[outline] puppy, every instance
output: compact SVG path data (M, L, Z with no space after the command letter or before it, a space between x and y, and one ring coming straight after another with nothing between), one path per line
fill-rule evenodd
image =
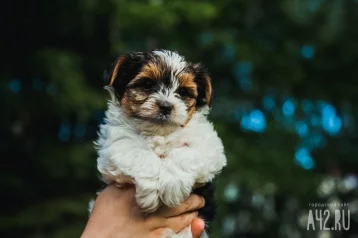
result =
M214 206L213 197L212 181L226 164L223 145L212 125L207 119L212 98L212 91L211 80L205 69L199 64L193 64L177 53L165 50L157 50L149 52L136 52L120 56L105 74L105 78L108 82L107 89L111 96L105 116L105 124L100 126L99 138L95 145L98 152L98 169L106 183L129 184L135 184L136 190L136 201L143 212L151 213L163 204L170 207L175 207L179 205L192 193L195 187L200 187L193 192L204 196L206 200L206 206L199 213L207 223L212 219ZM162 237L192 237L189 226L178 234L169 231Z

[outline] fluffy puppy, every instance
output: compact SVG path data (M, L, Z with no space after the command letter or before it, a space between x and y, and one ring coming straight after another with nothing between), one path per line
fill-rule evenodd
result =
M136 190L136 200L141 209L145 212L153 212L163 204L170 207L178 206L192 193L195 187L202 187L193 192L204 195L207 201L206 206L199 214L206 220L211 220L213 205L212 200L213 194L211 182L226 164L223 145L212 125L207 119L212 96L212 89L210 77L200 64L193 64L177 53L165 50L157 50L149 52L137 52L123 55L116 60L105 76L109 83L107 88L111 95L105 117L105 124L100 126L99 138L95 145L98 152L98 169L106 183L128 184L135 184ZM192 237L189 227L178 234L169 231L164 237Z

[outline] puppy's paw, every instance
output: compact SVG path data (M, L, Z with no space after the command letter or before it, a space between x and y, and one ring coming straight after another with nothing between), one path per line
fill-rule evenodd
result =
M160 205L161 204L157 187L155 182L145 181L137 181L136 184L136 196L135 194L137 204L138 204L142 211L147 213L151 213L157 210Z
M163 177L163 178L159 183L159 185L160 197L163 203L169 207L176 207L180 205L190 194L192 190L194 184L194 180L187 176L182 178L176 177L175 178L172 174L168 174L168 175Z

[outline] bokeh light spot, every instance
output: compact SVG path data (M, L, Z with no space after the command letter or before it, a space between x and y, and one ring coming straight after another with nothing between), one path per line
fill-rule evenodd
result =
M358 178L354 175L349 175L345 177L343 181L344 186L347 191L355 190L358 186Z
M307 124L304 122L297 122L296 125L296 130L297 134L301 137L303 137L307 136L309 132L309 128Z
M328 196L334 193L336 189L336 182L334 178L330 176L325 178L321 181L321 183L318 188L318 194L322 197Z
M313 160L309 154L309 151L305 148L301 148L297 150L295 154L295 159L299 165L303 168L307 170L314 168L315 164Z
M273 97L269 96L265 96L263 99L263 106L265 109L266 110L270 112L274 110L275 106L275 102Z
M236 78L237 81L240 86L241 89L245 91L250 91L252 88L252 83L250 79L250 76L252 68L252 63L249 61L245 61L237 64L234 69L235 74Z
M336 112L335 108L331 104L324 102L319 102L318 105L320 109L322 114L325 115L330 115L334 114L335 116Z
M232 45L225 45L223 49L222 54L224 58L225 59L230 60L234 58L235 54L235 47Z
M239 196L239 190L236 185L230 183L230 184L227 185L224 192L225 199L229 202L232 202L237 201L237 200Z
M258 194L254 194L252 197L251 201L253 206L258 207L262 207L260 206L264 205L265 201L265 199L262 195Z
M295 105L294 103L291 99L287 99L284 103L282 107L282 112L285 117L293 116L295 112Z
M201 34L200 33L199 39L200 43L204 45L208 45L213 42L213 35L209 32L205 32Z
M58 134L59 139L64 142L69 141L70 137L70 131L71 125L67 122L66 121L64 122L60 125L60 128Z
M235 216L229 216L225 217L223 222L222 229L223 234L227 235L226 236L230 235L234 232L237 225L236 226L236 221L237 221Z
M326 130L329 134L333 135L337 135L340 132L342 124L341 119L337 116L333 116L328 118L327 119L322 121L322 125L325 131Z
M301 47L301 55L306 59L311 59L314 55L315 51L313 46L309 45L305 45Z
M342 126L342 121L339 116L336 115L336 111L334 107L331 105L327 103L323 103L321 106L322 117L321 124L322 122L322 127L325 131L331 135L335 135L339 134L340 131Z
M315 12L319 9L320 5L322 2L323 1L312 0L314 1L310 0L312 1L308 1L308 8L311 12Z
M266 120L264 115L260 110L256 109L256 110L251 111L249 115L244 115L241 119L241 125L244 130L248 130L256 132L261 132L265 131L266 127Z
M10 79L9 86L10 91L12 91L14 93L19 93L21 91L22 85L21 81L17 79L12 79L11 81Z

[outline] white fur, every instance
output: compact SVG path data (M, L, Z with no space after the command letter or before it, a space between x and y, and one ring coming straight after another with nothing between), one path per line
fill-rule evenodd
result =
M95 200L92 199L92 201L91 199L88 205L88 209L90 215L91 214L93 210L95 204Z
M172 69L172 77L177 75L178 74L183 71L183 69L187 66L187 62L186 62L184 57L179 55L178 53L166 50L161 50L159 51L154 51L152 52L160 57L161 57L162 61L166 63L168 66L168 67Z

